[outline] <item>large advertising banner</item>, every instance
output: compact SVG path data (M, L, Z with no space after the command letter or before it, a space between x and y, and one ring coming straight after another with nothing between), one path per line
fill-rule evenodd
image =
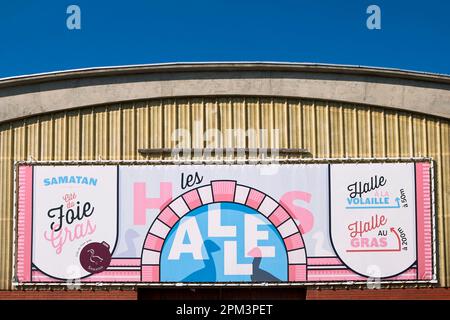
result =
M431 182L431 163L427 161L376 163L325 162L320 163L181 165L148 163L72 164L25 163L17 165L17 218L15 284L45 283L58 285L76 282L83 284L103 283L120 284L207 283L214 285L226 283L271 284L303 284L358 283L378 280L382 282L436 282Z

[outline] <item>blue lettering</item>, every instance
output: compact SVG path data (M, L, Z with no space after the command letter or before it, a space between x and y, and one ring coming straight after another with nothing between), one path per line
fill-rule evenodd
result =
M59 176L58 179L58 184L63 184L68 183L68 177L66 176Z
M83 176L59 176L57 177L45 178L42 180L45 187L46 186L62 184L82 184L96 186L97 184L98 179L96 178L89 177Z
M377 197L369 198L360 198L354 197L356 198L347 198L347 203L349 206L354 205L388 205L389 203L389 197L385 197L375 198Z

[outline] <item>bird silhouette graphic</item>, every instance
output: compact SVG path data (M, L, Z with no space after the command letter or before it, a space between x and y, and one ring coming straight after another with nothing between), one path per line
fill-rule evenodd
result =
M281 282L281 280L274 276L270 273L260 268L260 264L262 259L262 253L260 249L256 247L249 251L248 255L254 258L252 264L252 271L251 281L254 282Z
M203 268L192 273L182 280L185 282L212 282L216 281L216 269L214 259L212 253L219 251L220 247L211 240L206 240L203 244L206 250L208 258L207 260L203 260L204 264Z
M125 234L125 241L127 248L126 250L118 254L119 257L134 257L136 254L136 246L135 241L139 236L139 234L133 229L128 229Z
M91 262L97 265L99 265L97 264L103 261L103 260L104 259L97 255L95 255L95 253L94 249L90 249L87 251L90 255L89 259L90 261Z

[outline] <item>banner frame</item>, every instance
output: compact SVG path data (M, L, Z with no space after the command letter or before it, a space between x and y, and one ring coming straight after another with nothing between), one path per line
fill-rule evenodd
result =
M435 162L433 157L419 157L369 158L361 157L359 158L273 158L252 159L248 158L220 159L185 159L181 158L173 159L122 160L24 160L14 161L13 170L14 185L13 214L13 241L12 264L12 286L18 288L62 288L67 287L76 289L83 288L125 288L156 287L165 288L186 287L190 288L201 287L284 287L351 288L368 286L369 277L367 281L348 281L336 282L332 281L306 282L257 283L245 282L222 282L218 283L202 282L198 283L178 282L148 282L144 283L138 282L95 282L91 283L81 282L18 282L16 275L17 271L18 219L18 168L23 165L42 166L52 165L56 166L75 165L91 165L95 166L126 165L202 165L226 164L231 165L258 164L278 165L289 164L327 164L346 163L350 164L365 163L407 163L428 162L430 166L430 191L432 246L433 250L432 259L433 276L431 280L377 280L380 285L404 287L427 287L439 285L439 278L438 261L439 257L437 236L438 232L438 224L436 212L436 199Z

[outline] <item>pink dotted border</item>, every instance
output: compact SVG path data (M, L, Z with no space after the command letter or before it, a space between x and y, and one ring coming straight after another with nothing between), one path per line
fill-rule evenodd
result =
M417 239L418 255L417 259L418 263L418 278L421 280L430 280L433 278L432 251L432 243L431 194L430 164L425 162L421 163L416 163L416 187L417 221Z
M17 244L17 267L16 274L18 282L28 282L32 280L31 266L32 234L32 188L33 170L32 166L26 165L18 167L18 197L17 201L18 211L17 229L18 227Z
M240 185L231 180L218 180L186 192L168 204L166 208L160 213L152 224L146 237L142 254L142 264L141 277L143 282L160 282L160 256L163 244L170 231L181 218L190 211L206 204L224 202L231 202L245 205L256 210L265 216L276 227L283 239L288 252L288 282L305 282L307 271L306 264L306 252L302 235L294 221L285 209L268 195L251 187Z

